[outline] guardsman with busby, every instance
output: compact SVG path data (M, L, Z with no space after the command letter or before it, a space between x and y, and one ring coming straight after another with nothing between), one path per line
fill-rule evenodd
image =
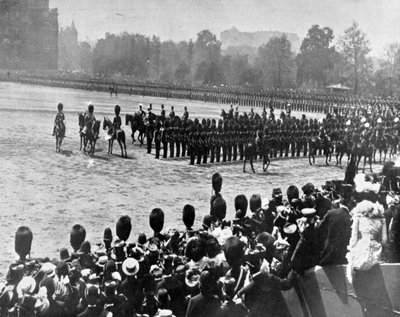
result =
M203 138L202 134L203 134L201 127L199 125L199 132L197 133L196 144L197 161L196 162L197 164L201 164L201 161L203 153Z
M216 139L215 141L216 133L214 129L210 132L209 140L210 158L210 163L214 163L215 159L215 155Z
M201 153L202 151L202 163L205 164L207 163L208 151L208 142L209 144L208 136L208 132L206 132L206 129L204 129L201 136L202 142Z
M188 129L186 126L187 125L184 125L180 133L181 133L181 137L182 151L181 156L184 157L187 155L188 137L189 134Z
M161 139L163 146L163 158L167 158L168 149L169 139L170 128L169 127L169 123L170 122L166 121L164 127L163 132L162 130L162 135Z
M169 136L169 140L170 158L174 158L175 141L176 135L175 137L176 128L172 126L171 125Z
M188 144L188 152L190 156L190 165L194 165L195 157L196 156L195 145L196 142L195 137L196 132L193 129L189 134L188 139L189 137Z
M157 122L156 125L156 129L154 134L155 142L155 158L158 159L159 159L161 146L162 136L161 126L160 122Z

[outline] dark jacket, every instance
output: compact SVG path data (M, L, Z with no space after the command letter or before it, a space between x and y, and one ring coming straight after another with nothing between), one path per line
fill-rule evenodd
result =
M186 313L185 317L214 317L219 315L220 311L220 305L221 305L220 301L216 296L212 295L208 295L206 296L201 293L190 299Z
M319 263L321 266L341 264L347 264L346 254L351 235L351 218L348 209L342 206L341 208L329 210L318 226L318 234L321 246Z

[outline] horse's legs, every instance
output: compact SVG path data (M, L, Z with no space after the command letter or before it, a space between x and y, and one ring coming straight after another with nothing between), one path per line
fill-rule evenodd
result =
M311 158L312 154L310 149L309 156L308 154L309 158L309 164L312 165Z
M373 158L369 157L369 162L371 174L373 172L372 169L372 159Z
M243 170L244 174L246 172L245 169L246 164L247 160L247 155L244 156Z
M121 157L124 157L124 152L121 140L119 139L118 138L118 142L120 146L121 150Z
M363 169L363 174L365 172L365 168L367 157L367 155L364 156Z
M253 157L252 157L249 159L250 163L253 173L255 173L255 171L253 165Z
M356 158L357 162L356 167L357 165L357 171L358 173L359 164L361 159L361 155L357 155Z

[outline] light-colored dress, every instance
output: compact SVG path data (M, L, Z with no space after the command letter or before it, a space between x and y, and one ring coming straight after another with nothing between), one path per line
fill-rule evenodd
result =
M387 235L386 222L383 216L383 209L382 205L368 201L361 201L352 211L353 216L352 233L349 246L349 251L347 255L348 262L347 275L350 282L352 282L352 278L355 270L369 270L375 265L382 261L382 250L387 241Z

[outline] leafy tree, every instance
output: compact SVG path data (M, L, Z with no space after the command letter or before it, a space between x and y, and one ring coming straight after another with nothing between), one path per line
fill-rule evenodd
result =
M332 41L334 38L332 29L328 27L320 28L320 25L313 25L308 31L307 36L303 39L300 51L296 58L297 68L297 79L299 83L314 82L320 87L324 87L327 83L328 73L334 68L333 59L336 52L334 46L330 46Z
M262 72L264 85L269 87L280 88L290 87L293 86L295 77L295 63L291 49L291 44L285 35L281 37L272 37L269 42L258 49L258 53L256 65Z
M372 69L372 65L371 60L367 57L370 51L369 42L365 34L359 28L358 24L354 21L352 25L344 31L344 35L339 39L339 43L341 47L341 52L345 60L348 64L351 69L351 74L349 79L351 83L353 83L354 90L354 94L358 94L362 85L366 83L370 74Z

